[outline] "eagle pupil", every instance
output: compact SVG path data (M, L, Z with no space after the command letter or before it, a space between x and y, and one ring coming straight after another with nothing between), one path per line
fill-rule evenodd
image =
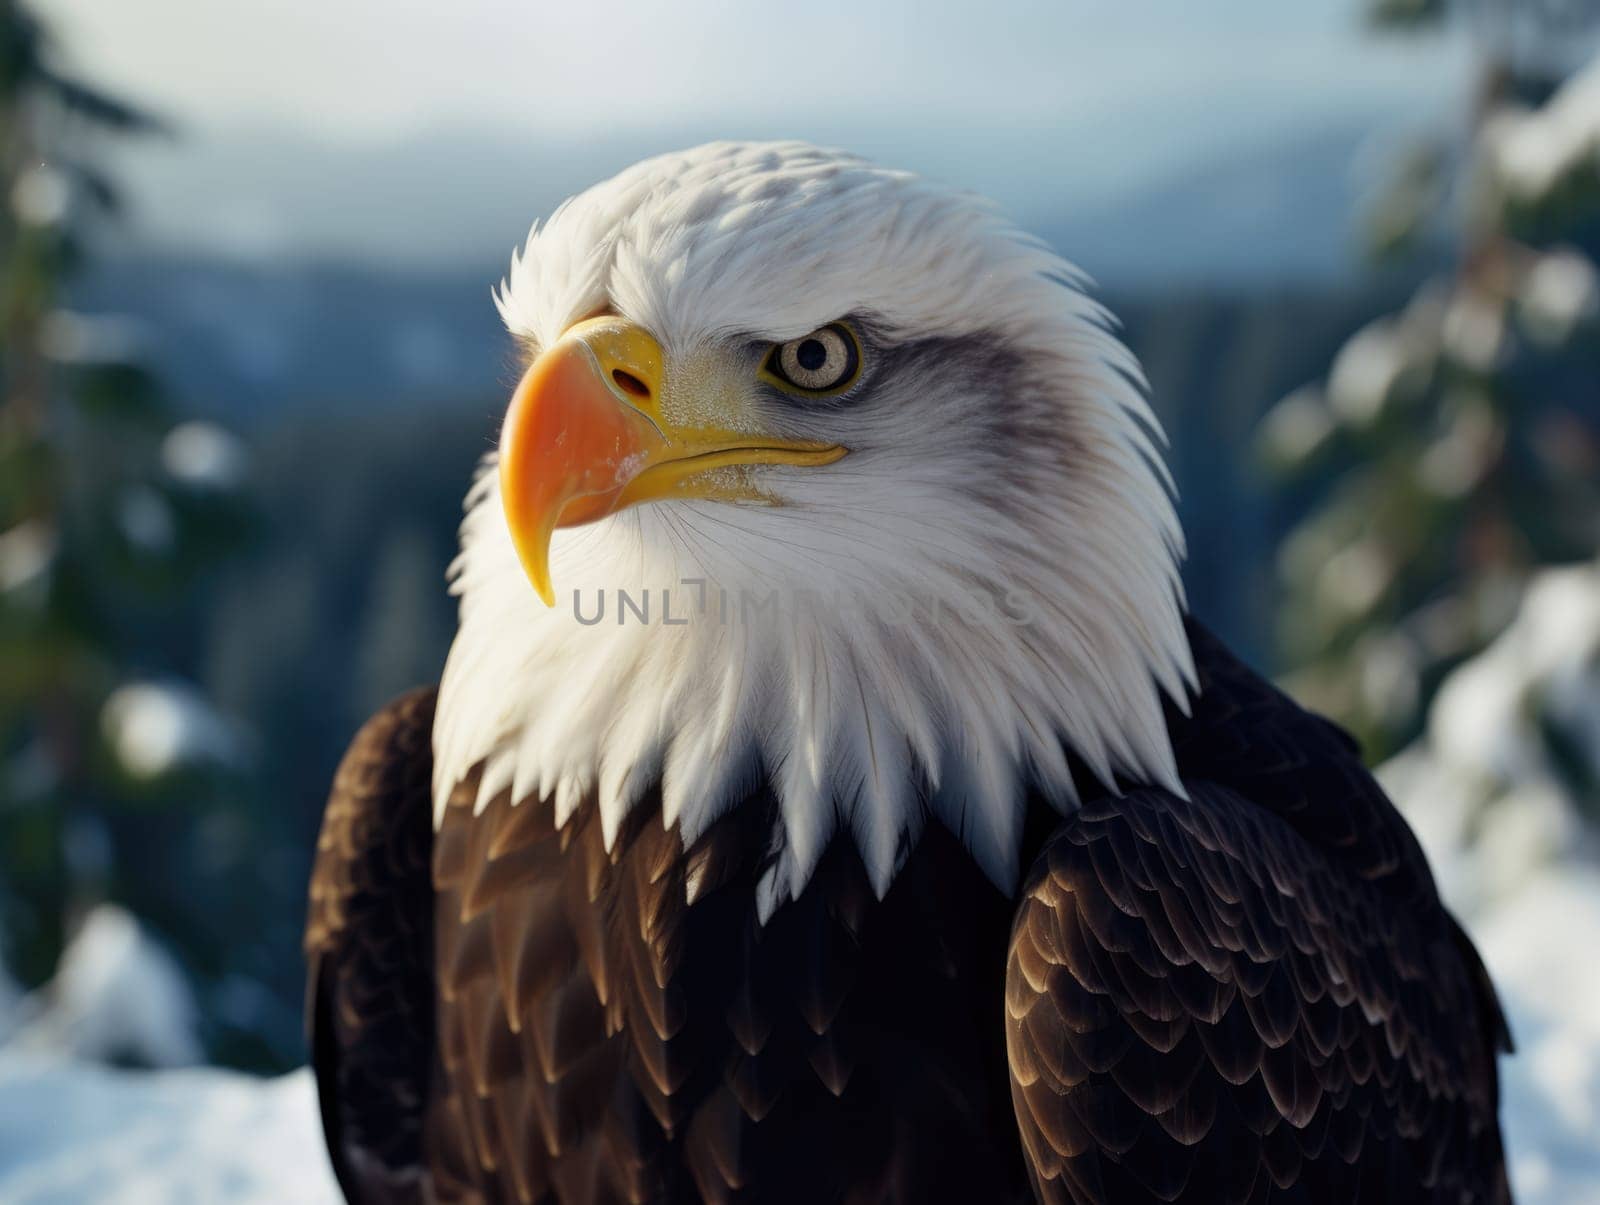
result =
M801 343L796 352L796 360L800 367L809 372L818 370L824 365L827 359L827 350L821 341L814 339L807 339Z

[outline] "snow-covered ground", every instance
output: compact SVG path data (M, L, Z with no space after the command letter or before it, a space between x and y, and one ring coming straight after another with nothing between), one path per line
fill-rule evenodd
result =
M1518 1049L1516 1056L1502 1061L1502 1119L1510 1154L1513 1183L1520 1205L1600 1205L1600 958L1596 958L1600 929L1600 870L1573 868L1542 876L1475 926L1475 936L1502 992Z
M1439 694L1426 737L1380 771L1426 845L1445 895L1473 933L1503 995L1520 1052L1503 1063L1503 1118L1520 1205L1600 1205L1600 863L1595 826L1600 778L1600 565L1548 571L1532 583L1518 618L1494 646L1456 671ZM10 1205L321 1205L340 1201L323 1150L313 1082L305 1070L272 1081L196 1068L141 1073L116 1071L83 1060L128 1052L157 1065L191 1061L193 1039L166 1022L193 1014L174 965L124 913L106 909L88 921L52 986L18 1002L0 980L0 1041L10 1025L13 1040L0 1050L0 1201Z
M313 1081L307 1069L270 1081L204 1068L132 1073L60 1058L12 1053L0 1056L0 1201L22 1205L336 1205L341 1201L324 1156ZM1600 870L1573 869L1541 877L1475 926L1475 935L1505 995L1520 1053L1505 1062L1503 1117L1520 1205L1600 1205L1600 960L1594 957L1594 938L1600 935Z
M313 1081L306 1069L270 1081L204 1068L130 1073L54 1056L0 1053L0 1200L12 1205L333 1205L341 1201L324 1156ZM1475 936L1505 995L1520 1053L1504 1062L1504 1119L1520 1205L1600 1205L1600 960L1593 956L1600 931L1600 870L1571 868L1540 876L1474 925Z
M10 1205L338 1205L342 1202L324 1154L314 1084L307 1070L269 1081L205 1068L133 1073L57 1058L13 1054L0 1058L0 1200Z
M1406 813L1429 855L1443 894L1475 938L1503 997L1519 1052L1503 1062L1503 1116L1518 1201L1525 1205L1600 1205L1600 833L1600 563L1547 570L1532 580L1513 623L1489 648L1451 673L1431 706L1425 738L1380 769L1380 777Z
M202 1062L203 1051L196 1035L197 1007L177 960L148 934L131 913L116 905L102 904L90 910L64 954L49 985L37 992L7 1000L5 985L0 984L0 1037L9 1052L54 1055L92 1062L121 1062L150 1067L181 1067Z
M102 904L88 913L47 986L23 996L0 979L0 1200L15 1205L333 1205L341 1201L324 1155L314 1084L307 1070L272 1081L194 1066L201 1059L194 998L175 959L125 909ZM114 1070L105 1063L120 1060L164 1069L158 1072Z

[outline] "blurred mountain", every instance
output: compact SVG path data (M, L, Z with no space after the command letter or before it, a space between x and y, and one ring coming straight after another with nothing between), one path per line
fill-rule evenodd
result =
M1038 232L1109 288L1125 289L1206 283L1222 288L1347 283L1359 273L1360 167L1368 147L1382 153L1367 123L1351 123L1265 142L1230 155L1184 166L1159 181L1041 228Z
M1397 121L1393 107L1355 106L1319 118L1218 105L1207 115L1175 115L1168 104L1153 104L1115 114L1046 113L1002 131L922 116L916 122L799 120L780 126L734 115L715 122L640 127L580 136L549 131L521 134L445 124L390 140L350 141L266 127L198 130L157 147L140 147L118 157L134 220L106 253L169 252L267 262L338 258L391 267L450 266L481 259L500 263L534 218L548 213L563 199L644 158L717 138L804 137L988 196L1024 227L1043 231L1070 218L1074 235L1112 217L1122 231L1171 232L1180 251L1169 267L1186 277L1220 262L1181 241L1216 224L1268 243L1299 244L1311 223L1326 229L1323 246L1348 227L1352 153L1361 143L1389 138L1418 115ZM1109 273L1152 263L1133 240L1118 235L1115 257L1091 266ZM1338 266L1324 255L1314 264L1319 272ZM1135 213L1154 220L1144 227L1129 220ZM1261 260L1262 249L1246 245L1250 259Z
M296 414L371 413L469 398L503 397L514 378L510 347L491 300L491 287L504 267L486 260L447 269L414 267L402 270L357 263L302 261L262 263L141 256L101 268L75 294L74 303L82 309L128 311L140 315L137 337L186 405L197 415L223 419L245 430L270 425Z
M330 150L277 146L270 168L282 174L271 193L245 186L262 165L223 158L190 184L187 205L201 245L221 245L227 228L250 255L175 254L136 241L100 263L74 296L80 307L138 313L161 369L194 411L248 425L292 411L350 411L504 395L514 371L489 292L531 219L548 211L565 192L551 180L595 180L655 147L646 144L548 149L508 169L509 149L455 138L336 156ZM1054 196L1043 184L1005 207L1114 292L1350 288L1360 279L1353 216L1359 183L1349 167L1371 135L1368 122L1349 123L1271 140L1185 166L1108 198L1075 186L1066 167L1055 173ZM224 198L256 192L253 217ZM344 247L337 260L316 249Z

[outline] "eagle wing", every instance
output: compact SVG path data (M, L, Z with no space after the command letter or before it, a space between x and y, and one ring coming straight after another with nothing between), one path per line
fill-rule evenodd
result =
M433 1055L433 893L431 883L431 734L436 691L430 688L403 696L375 715L358 733L337 770L317 844L304 945L308 963L307 1024L326 1140L337 1178L349 1202L365 1205L423 1201L423 1133Z
M1509 1202L1498 1129L1495 1045L1506 1038L1491 986L1469 942L1442 907L1395 910L1380 876L1366 877L1306 838L1280 815L1214 783L1191 784L1187 800L1157 789L1092 802L1057 828L1031 869L1014 923L1008 958L1006 1018L1013 1101L1035 1190L1043 1202L1140 1202Z
M1007 1042L1015 1109L1035 1189L1043 1200L1080 1202L1241 1201L1508 1203L1499 1127L1496 1052L1512 1046L1494 989L1471 943L1441 903L1422 849L1343 731L1286 698L1191 619L1198 687L1191 709L1167 717L1188 799L1157 788L1091 800L1050 834L1033 864L1013 920L1006 983Z

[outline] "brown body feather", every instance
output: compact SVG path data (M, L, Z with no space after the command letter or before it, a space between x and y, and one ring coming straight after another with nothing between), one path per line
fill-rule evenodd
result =
M1475 953L1438 901L1419 848L1338 730L1295 708L1196 628L1192 635L1203 679L1192 717L1169 716L1190 799L1148 789L1090 799L1065 822L1036 806L1028 840L1032 868L1016 901L993 888L954 835L931 824L880 902L849 840L834 842L802 895L759 925L754 887L769 858L772 800L745 799L686 851L647 799L607 853L593 807L557 829L550 800L496 798L474 817L475 781L458 785L436 836L429 827L431 693L409 696L375 718L355 741L335 783L314 875L308 936L313 1037L330 1151L351 1201L1078 1201L1506 1202L1493 1053L1504 1027Z

